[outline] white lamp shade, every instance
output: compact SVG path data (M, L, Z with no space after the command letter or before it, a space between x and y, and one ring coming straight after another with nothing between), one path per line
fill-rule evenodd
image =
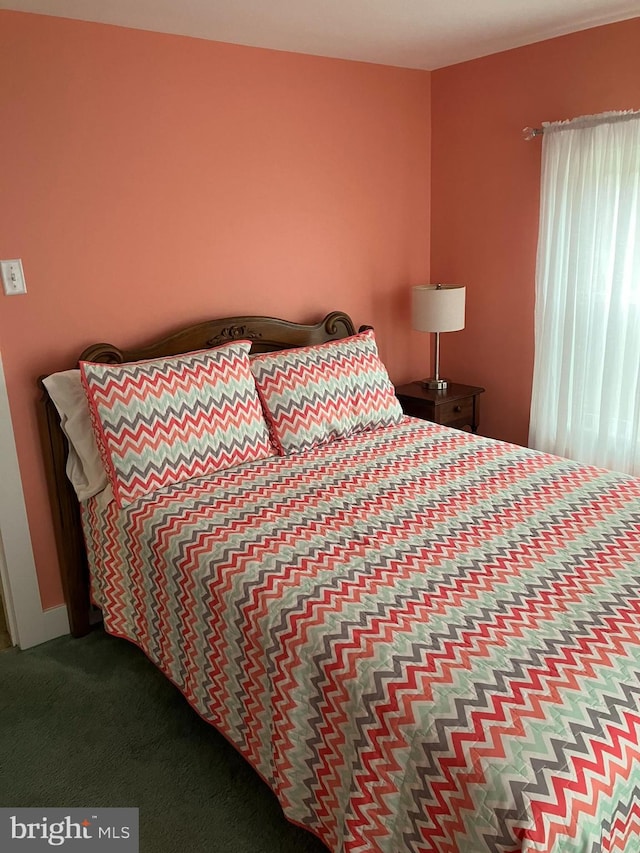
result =
M445 284L443 285L432 285L416 286L412 288L412 324L414 329L425 332L444 332L462 330L465 325L465 303L466 287L461 285Z

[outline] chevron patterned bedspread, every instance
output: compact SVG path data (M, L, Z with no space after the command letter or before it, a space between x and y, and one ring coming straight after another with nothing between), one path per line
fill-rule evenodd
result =
M440 853L595 853L640 850L640 481L408 418L401 424L333 443L298 456L268 459L147 495L121 510L91 500L82 512L90 553L93 597L103 610L107 630L136 642L184 694L195 709L227 737L273 788L288 818L310 829L335 853L391 853L429 851Z

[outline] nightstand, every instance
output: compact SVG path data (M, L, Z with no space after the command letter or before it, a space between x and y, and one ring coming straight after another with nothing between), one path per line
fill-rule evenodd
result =
M475 434L479 424L479 396L485 389L480 387L451 383L443 390L431 390L424 388L420 382L413 382L396 388L396 393L405 414L460 429L467 427Z

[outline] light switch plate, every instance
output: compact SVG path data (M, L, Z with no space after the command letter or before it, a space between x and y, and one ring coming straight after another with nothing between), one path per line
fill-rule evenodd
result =
M26 294L26 284L21 259L8 260L0 261L0 271L2 278L4 291L6 295L13 295Z

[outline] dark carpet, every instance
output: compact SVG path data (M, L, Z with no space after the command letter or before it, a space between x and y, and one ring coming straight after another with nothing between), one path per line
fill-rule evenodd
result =
M68 807L131 806L140 808L140 853L326 853L326 849L317 839L286 821L273 794L226 740L192 711L182 696L135 647L95 629L89 636L75 641L67 636L27 651L12 649L0 652L0 806Z

